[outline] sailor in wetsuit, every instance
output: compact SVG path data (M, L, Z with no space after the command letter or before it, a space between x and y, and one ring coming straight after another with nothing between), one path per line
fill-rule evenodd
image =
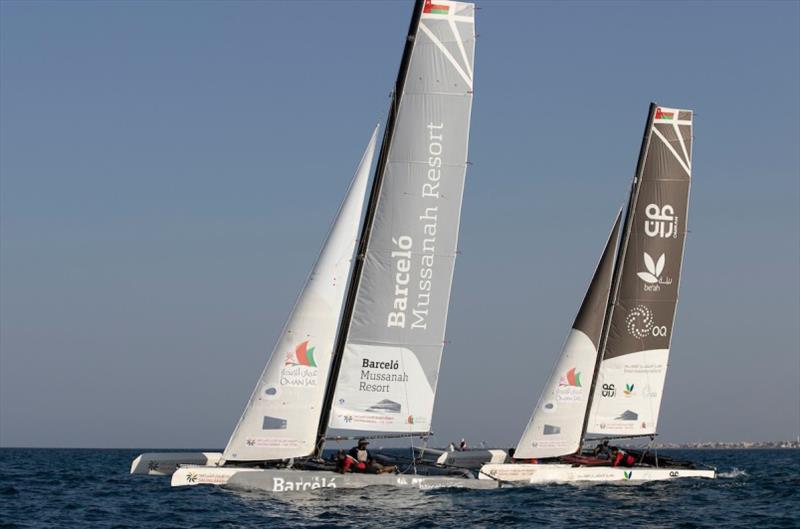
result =
M367 448L369 442L363 438L358 441L357 446L353 447L344 457L341 461L340 473L351 472L372 473L377 474L391 472L396 472L396 466L385 466L380 464L373 460Z

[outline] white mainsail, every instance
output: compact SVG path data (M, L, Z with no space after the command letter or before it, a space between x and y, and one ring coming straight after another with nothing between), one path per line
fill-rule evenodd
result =
M358 237L369 176L376 144L377 126L365 151L318 259L293 309L268 362L228 443L223 455L224 460L237 461L271 460L307 456L314 451L321 408L344 297L348 284L354 250Z
M617 218L575 321L556 365L547 382L528 425L517 445L514 457L518 459L533 459L557 457L577 452L581 445L582 430L592 384L609 296L620 229L620 213Z
M443 346L446 320L456 253L461 204L465 176L471 108L475 35L474 4L444 0L424 1L417 26L409 35L412 47L405 74L395 96L396 122L386 135L392 139L384 148L385 163L380 170L377 203L369 232L355 298L332 403L329 426L341 429L400 432L422 432L429 431Z
M608 436L646 435L655 433L662 399L677 301L683 255L691 177L692 131L692 111L652 105L645 134L637 177L632 191L622 246L617 264L617 285L607 330L607 337L593 395L587 433Z

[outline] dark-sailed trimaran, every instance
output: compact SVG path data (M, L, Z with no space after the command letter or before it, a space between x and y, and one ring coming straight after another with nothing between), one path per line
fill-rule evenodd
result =
M684 246L691 174L693 111L667 108L651 104L623 224L620 211L559 359L543 391L529 423L517 445L512 463L484 464L481 475L510 481L541 482L659 480L686 477L715 477L715 470L656 456L646 451L635 453L633 467L613 467L607 462L582 455L582 445L590 440L655 436L662 398L677 301Z
M323 488L360 487L376 484L429 488L447 486L485 488L496 485L475 479L475 474L415 466L411 474L386 475L340 474L321 458L328 428L421 436L429 434L440 365L454 264L466 167L472 96L475 35L473 4L446 0L418 0L415 5L371 187L365 197L377 132L372 137L325 245L223 454L143 454L133 462L132 473L171 473L173 486L224 483L279 492Z

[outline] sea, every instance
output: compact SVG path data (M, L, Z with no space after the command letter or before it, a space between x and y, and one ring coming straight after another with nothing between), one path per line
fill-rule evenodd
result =
M717 480L685 479L665 482L527 486L489 490L443 489L428 491L374 487L358 490L319 490L289 495L256 494L209 486L170 488L168 478L129 475L130 461L141 452L154 450L0 448L0 529L33 528L264 528L468 528L525 527L580 528L800 528L800 450L663 450L659 453L716 466L720 474Z

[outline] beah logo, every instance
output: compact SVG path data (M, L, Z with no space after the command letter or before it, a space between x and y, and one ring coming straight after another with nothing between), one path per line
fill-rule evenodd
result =
M630 480L632 477L632 471L624 471L623 473L625 481L626 480Z
M627 330L631 336L640 340L649 337L666 337L669 329L664 325L655 325L655 319L652 311L647 307L643 305L638 305L631 310L628 314L625 321Z
M634 384L627 384L625 385L624 394L626 396L630 396L633 394L634 388Z
M657 261L654 261L652 257L645 251L643 254L646 272L638 272L637 275L644 283L643 288L645 292L659 292L662 285L671 285L672 279L668 277L662 277L662 273L665 265L665 254L661 254Z
M665 205L661 208L656 204L649 204L645 209L645 213L647 218L644 222L644 227L646 235L650 237L671 238L677 238L678 234L677 229L678 218L674 216L674 208L670 205Z

